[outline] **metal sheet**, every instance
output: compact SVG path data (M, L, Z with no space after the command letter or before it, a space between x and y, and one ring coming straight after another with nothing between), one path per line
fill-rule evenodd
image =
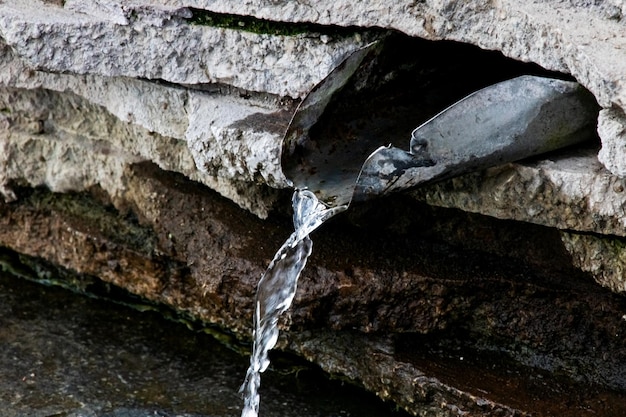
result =
M358 179L355 184L353 200L361 201L388 193L522 159L575 144L593 137L597 108L594 98L577 83L533 76L522 76L490 86L471 95L451 106L414 130L411 138L409 152L392 147L379 148L364 163Z
M357 51L336 69L305 98L296 111L285 135L282 158L283 170L295 188L308 189L328 206L341 206L473 171L514 161L574 144L593 137L598 108L592 95L575 82L525 75L494 84L473 93L452 105L416 128L408 138L410 129L418 123L424 107L414 89L405 93L397 87L386 97L381 97L382 89L376 83L382 83L391 72L385 65L389 66L383 40ZM408 84L419 83L419 72L414 71L402 80ZM406 133L407 149L403 149L401 142ZM317 137L310 133L317 129Z

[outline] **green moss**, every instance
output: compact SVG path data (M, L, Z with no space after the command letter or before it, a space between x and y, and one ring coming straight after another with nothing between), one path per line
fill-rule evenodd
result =
M193 24L241 30L259 34L268 34L292 36L312 31L310 25L304 24L282 23L259 19L248 16L243 16L239 15L215 13L203 10L192 9L193 16L189 21Z
M188 20L191 24L233 29L259 34L281 35L286 36L292 36L309 33L316 33L332 35L345 36L355 32L356 28L347 28L336 26L327 26L303 22L299 23L287 22L279 22L262 19L258 19L250 16L218 13L193 8L191 9L193 16Z
M63 7L65 6L66 0L44 0L44 3L47 3L58 6Z

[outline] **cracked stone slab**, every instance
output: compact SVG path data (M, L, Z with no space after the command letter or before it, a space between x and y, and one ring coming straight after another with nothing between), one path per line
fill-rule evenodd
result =
M79 2L68 1L61 7L34 0L8 0L0 4L0 36L33 68L53 72L115 76L163 80L173 83L191 85L195 84L220 83L251 91L301 98L352 52L371 41L371 37L364 33L336 36L309 34L291 36L253 33L241 30L190 24L191 13L188 9L135 3Z
M187 107L190 116L185 138L199 168L203 171L215 173L222 178L233 178L243 181L264 183L276 188L285 187L289 183L282 171L281 162L281 153L283 136L294 109L287 107L282 108L270 107L251 107L250 103L224 96L207 95L201 92L189 92Z
M56 74L32 70L4 44L0 61L0 84L6 87L4 105L5 113L21 107L21 114L35 124L61 123L63 134L102 142L96 149L101 149L103 144L114 141L113 147L124 148L135 157L128 160L151 160L165 169L173 170L201 182L262 217L266 217L277 196L258 186L258 182L278 188L286 187L288 183L282 173L279 156L282 143L282 132L286 127L296 102L262 94L240 97L239 92L227 86L216 86L208 91L196 90L131 78L90 75ZM5 170L3 185L11 178L27 178L33 184L55 184L66 180L49 178L44 181L41 175L31 177L17 171L29 169L42 170L33 155L12 153L19 162L12 165L19 170ZM69 181L75 186L53 187L56 191L67 190L80 191L88 184L98 183L101 170L85 170L85 175L92 178L88 181ZM40 127L26 127L34 137L28 140L42 144L48 136L36 134ZM118 186L104 175L103 179L112 195L117 195ZM85 167L98 155L89 151L76 151L86 158ZM86 150L93 146L80 139L73 141L74 145ZM5 128L12 128L11 115L4 114ZM61 169L62 161L57 161L58 173L69 174L73 169ZM8 146L19 149L9 136L4 142ZM101 161L118 164L110 154ZM56 147L61 143L50 138L50 143ZM52 154L46 156L47 163L52 163ZM161 146L158 141L164 141L173 145ZM283 114L282 118L276 120L275 114ZM49 145L42 145L41 152Z
M184 89L127 77L107 77L92 75L61 74L32 70L6 43L2 42L0 56L0 85L12 88L21 88L26 90L42 88L59 92L71 92L82 97L92 103L104 107L121 121L134 124L159 134L182 139L188 126L188 116L186 112L187 91Z
M626 63L615 58L626 46L625 32L626 6L619 0L605 1L593 6L587 2L559 2L555 1L519 2L510 0L494 3L475 1L438 0L426 2L400 1L391 3L379 0L370 0L354 3L325 0L309 4L294 2L272 2L261 0L240 1L182 0L159 0L159 4L181 7L185 6L287 22L311 22L327 25L387 27L428 39L449 39L476 44L484 48L501 50L505 55L518 60L536 62L547 68L572 74L598 97L602 105L607 106L609 101L626 106Z

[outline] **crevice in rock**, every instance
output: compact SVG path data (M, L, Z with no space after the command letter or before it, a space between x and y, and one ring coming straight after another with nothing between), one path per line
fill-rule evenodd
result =
M31 256L16 252L6 247L0 247L0 268L14 276L48 286L58 286L84 296L109 300L123 305L132 306L140 310L148 307L146 300L116 285L103 281L98 277L87 274L81 274L48 261L40 257Z
M348 35L352 35L356 32L384 33L385 29L365 28L354 26L324 25L308 22L284 22L259 18L248 15L241 15L225 13L219 13L203 9L189 7L193 16L187 20L190 24L232 29L240 30L258 34L263 34L287 36L308 35L319 37L320 35L328 37L335 36L342 37Z
M213 83L198 83L192 84L176 83L161 79L137 78L147 83L152 83L159 86L164 86L177 89L183 91L198 91L206 93L216 97L231 97L248 101L253 105L261 107L265 107L273 109L278 108L283 108L288 111L293 111L301 100L275 94L249 90L224 83L217 82Z

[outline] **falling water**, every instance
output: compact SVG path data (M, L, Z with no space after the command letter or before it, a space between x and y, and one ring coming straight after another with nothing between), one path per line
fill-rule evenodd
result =
M290 173L297 187L292 200L294 232L278 251L259 283L255 303L253 353L242 390L245 400L242 417L258 417L260 374L269 366L268 351L274 347L278 338L278 318L290 305L295 294L298 278L311 252L312 242L308 235L332 216L346 210L350 201L363 201L372 197L520 159L576 143L588 138L596 120L597 106L593 97L576 83L532 76L522 76L487 87L466 97L415 129L412 134L409 152L392 146L382 146L372 153L362 165L352 166L360 160L351 152L330 158L328 153L315 151L307 157L314 170L297 165L291 167ZM308 130L321 114L339 85L346 82L346 68L356 69L364 55L358 55L352 63L330 77L300 104L298 117L294 117L285 136L293 146L306 139L299 136L300 132ZM318 191L325 201L333 201L337 206L329 209L313 193L303 188L308 184L323 184L323 189ZM310 171L323 172L322 178L311 178ZM336 154L334 143L330 153ZM345 167L339 173L337 166Z
M308 235L314 230L336 214L345 210L347 206L329 208L319 201L313 193L307 190L296 189L292 198L294 231L277 252L271 263L259 282L255 299L254 330L253 336L254 340L253 349L245 380L241 388L244 396L244 407L242 411L242 417L253 417L258 416L260 400L258 390L260 383L260 374L266 370L269 364L268 353L276 344L278 337L278 320L280 315L289 308L296 292L298 278L312 250L312 242Z

